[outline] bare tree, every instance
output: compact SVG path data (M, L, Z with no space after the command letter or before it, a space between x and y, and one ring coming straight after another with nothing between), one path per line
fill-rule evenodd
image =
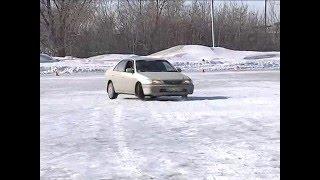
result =
M40 47L42 52L46 52L58 56L70 55L80 57L86 57L100 54L111 53L133 53L139 55L147 55L176 45L185 44L197 44L211 46L211 26L210 5L210 1L194 0L186 3L186 0L109 0L99 1L81 0L77 1L71 0L40 0ZM215 8L215 37L217 45L231 49L246 50L279 50L280 32L280 20L278 6L279 5L270 0L268 20L273 23L278 21L278 28L265 32L264 25L264 14L260 12L250 10L246 4L235 3L234 1L226 2Z
M83 0L79 1L69 0L40 0L40 18L41 25L45 27L48 38L49 43L51 47L49 48L56 51L58 56L65 56L67 51L67 43L66 39L74 29L76 24L79 20L83 20L81 16L85 9L91 2L91 0Z

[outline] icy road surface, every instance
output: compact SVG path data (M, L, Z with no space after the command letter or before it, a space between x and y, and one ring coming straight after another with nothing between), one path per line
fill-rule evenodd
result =
M78 74L66 76L40 76L41 87L40 138L40 162L41 166L40 173L41 179L178 179L209 179L280 179L280 72L276 71L270 72L235 72L213 73L188 73L195 83L195 93L187 100L182 100L178 97L163 98L156 100L140 101L133 96L125 95L119 95L117 100L108 100L105 90L103 74Z

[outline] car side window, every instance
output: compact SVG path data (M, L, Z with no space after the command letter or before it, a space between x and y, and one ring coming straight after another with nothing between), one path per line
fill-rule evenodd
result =
M126 64L125 69L130 68L134 69L133 68L133 61L128 61Z
M125 67L127 60L123 60L121 61L115 66L114 71L124 72L125 71Z

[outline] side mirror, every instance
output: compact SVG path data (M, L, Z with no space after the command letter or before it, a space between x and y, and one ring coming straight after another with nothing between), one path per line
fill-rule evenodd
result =
M129 73L134 73L134 69L132 68L126 68L126 72Z
M177 71L180 72L182 71L181 68L177 68Z

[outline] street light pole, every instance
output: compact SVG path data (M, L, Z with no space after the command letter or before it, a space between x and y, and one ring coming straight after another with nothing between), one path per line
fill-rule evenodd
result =
M213 4L214 0L211 0L211 11L212 25L212 47L215 47L214 38L214 2Z
M267 31L267 0L265 0L265 13L264 20L265 22L264 21L265 27L265 34Z

